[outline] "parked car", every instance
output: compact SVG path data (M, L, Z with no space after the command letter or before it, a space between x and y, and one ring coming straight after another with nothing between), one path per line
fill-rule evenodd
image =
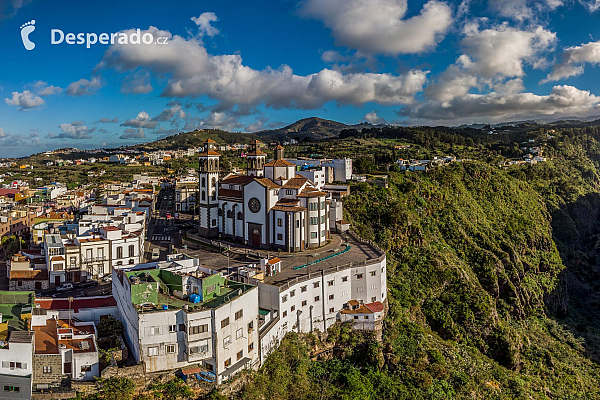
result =
M112 276L110 275L106 275L103 279L102 277L102 281L105 282L111 282L112 280Z
M62 285L56 288L57 293L58 292L62 292L69 291L74 289L74 287L72 283L63 283Z
M91 280L87 280L79 284L79 287L84 288L89 287L93 287L98 286L99 283L97 281Z
M152 251L152 260L155 261L159 259L160 257L160 249L158 247L154 247Z

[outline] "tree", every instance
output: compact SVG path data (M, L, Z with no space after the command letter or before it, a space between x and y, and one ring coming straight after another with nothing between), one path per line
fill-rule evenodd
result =
M112 377L112 378L101 380L99 380L101 387L100 395L102 399L107 400L130 400L134 394L135 388L135 384L132 380L128 378L118 377Z
M153 385L152 387L155 397L164 398L162 399L169 400L186 399L190 398L193 394L192 390L184 383L182 379L178 378L174 378L166 383L158 383Z
M121 335L123 332L123 324L111 316L111 317L101 320L97 327L99 337L106 337L114 335Z
M1 238L0 244L4 251L5 259L9 259L13 254L17 253L20 249L20 245L24 244L23 240L14 235L9 236L5 236Z

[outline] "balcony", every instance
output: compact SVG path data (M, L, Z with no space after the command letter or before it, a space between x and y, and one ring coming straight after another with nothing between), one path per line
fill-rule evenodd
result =
M82 257L82 263L103 262L108 261L108 258L103 256L101 257Z

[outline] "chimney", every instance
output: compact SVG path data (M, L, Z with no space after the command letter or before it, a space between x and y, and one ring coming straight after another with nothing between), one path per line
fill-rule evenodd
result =
M283 160L284 158L284 147L280 145L279 144L276 148L275 146L275 160Z

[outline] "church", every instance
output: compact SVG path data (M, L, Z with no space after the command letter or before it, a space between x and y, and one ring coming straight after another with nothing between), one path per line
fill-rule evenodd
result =
M329 219L330 201L326 199L327 193L319 190L314 183L305 177L296 174L296 165L285 160L283 146L275 147L275 159L266 163L266 154L260 148L261 143L257 140L251 143L251 150L246 155L248 165L246 174L229 174L220 178L219 160L221 155L216 151L216 143L210 139L204 142L202 151L199 155L199 234L205 237L214 238L219 237L243 243L256 248L277 249L293 252L324 245L329 238L330 223Z

